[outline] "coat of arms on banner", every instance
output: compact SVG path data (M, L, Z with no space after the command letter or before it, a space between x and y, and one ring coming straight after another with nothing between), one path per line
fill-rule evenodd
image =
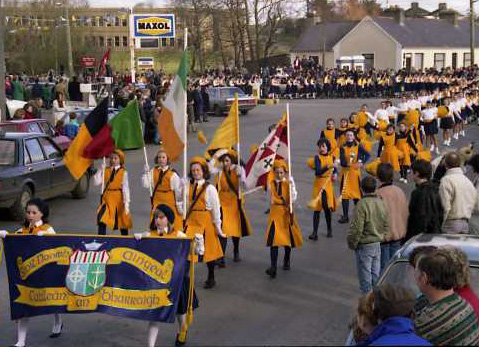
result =
M103 251L89 250L90 249L97 249L102 245L97 243L91 243L86 245L87 251L76 250L70 257L70 264L66 278L66 287L74 294L82 296L90 296L96 293L104 286L106 279L106 267L109 257L108 252L104 250Z

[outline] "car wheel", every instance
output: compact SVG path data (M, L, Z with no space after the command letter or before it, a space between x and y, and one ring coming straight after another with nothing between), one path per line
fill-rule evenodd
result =
M240 110L241 115L246 116L247 115L249 111L247 110Z
M220 117L224 116L223 115L223 113L220 107L218 106L220 105L215 105L214 108L214 112L215 116Z
M81 199L85 198L89 190L90 180L90 178L88 174L84 174L77 183L77 184L74 189L71 193L73 198L77 199Z
M27 186L24 186L21 193L17 199L15 201L13 205L10 209L10 213L13 219L18 221L23 220L25 214L25 210L27 203L33 196L31 188Z

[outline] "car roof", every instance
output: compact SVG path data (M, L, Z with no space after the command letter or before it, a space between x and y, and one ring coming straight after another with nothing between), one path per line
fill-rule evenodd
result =
M10 120L3 122L0 123L0 125L17 124L27 123L38 122L47 122L47 120L45 119L41 119L37 118L39 119L24 119Z
M458 248L465 252L471 262L479 262L479 235L457 234L421 234L412 238L398 251L397 258L402 260L407 258L413 249L422 246L434 246L438 247L445 246L450 246Z
M49 137L45 134L41 133L33 133L35 132L28 133L22 132L24 133L16 132L6 132L4 136L2 138L0 135L0 139L21 139L35 137Z

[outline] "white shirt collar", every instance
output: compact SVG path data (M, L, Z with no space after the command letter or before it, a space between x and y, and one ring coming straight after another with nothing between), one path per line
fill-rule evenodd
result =
M40 220L34 223L33 222L33 226L30 222L30 227L38 227L44 224L42 220Z
M205 182L205 179L200 179L202 180L195 181L195 182L198 186L199 187L203 186Z
M115 165L117 166L112 166L112 169L117 170L122 167L120 166L122 165Z

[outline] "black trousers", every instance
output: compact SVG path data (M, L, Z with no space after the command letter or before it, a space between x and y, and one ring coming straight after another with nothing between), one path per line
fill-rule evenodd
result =
M329 230L331 230L331 211L328 206L327 198L327 194L325 190L323 190L321 198L322 206L322 208L325 214L325 217L328 231ZM320 218L320 211L314 211L313 216L313 234L317 234L319 226Z
M239 253L239 248L240 238L238 237L232 237L234 248L234 253L237 254ZM228 239L229 238L224 238L220 237L219 239L220 239L221 246L224 254L226 254L226 250Z
M349 218L349 199L342 199L343 216L346 218ZM358 203L359 199L355 199L353 200L355 205Z
M208 274L207 281L214 281L215 279L215 261L211 261L206 263L208 271Z
M102 223L99 223L98 226L98 235L106 235L106 224ZM128 229L120 229L121 235L126 236L128 235Z
M276 269L277 267L278 255L279 251L277 246L271 246L270 249L271 267ZM291 251L291 247L287 246L284 247L285 252L284 257L284 261L285 265L290 263Z

